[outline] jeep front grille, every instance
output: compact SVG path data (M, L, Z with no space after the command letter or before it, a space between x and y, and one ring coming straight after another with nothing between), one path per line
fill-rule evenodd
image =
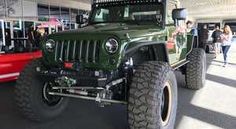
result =
M55 53L55 61L62 61L60 62L66 61L70 62L71 61L76 61L88 63L97 63L99 59L99 54L100 44L101 42L97 40L77 40L71 41L73 40L66 41L58 41L56 42Z

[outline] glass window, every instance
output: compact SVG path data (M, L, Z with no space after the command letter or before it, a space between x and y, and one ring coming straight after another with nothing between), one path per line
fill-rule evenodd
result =
M61 23L62 21L64 25L64 29L67 30L71 29L70 28L70 15L69 11L70 13L69 8L61 8Z
M13 38L23 38L24 36L22 26L22 21L18 20L17 21L13 21Z
M70 14L71 18L71 23L76 23L76 17L78 14L78 10L76 9L71 9L71 16Z
M50 16L51 18L55 18L60 19L60 8L56 6L50 6Z
M167 24L174 24L174 20L172 18L172 11L174 8L175 10L177 5L176 4L169 1L167 4L167 17L166 21L167 19Z
M0 42L3 42L3 27L4 29L3 25L3 21L0 20Z
M70 20L69 9L70 8L61 8L61 19L69 21Z
M0 20L0 54L2 52L3 44L3 29L4 29L3 25L3 21Z
M13 38L11 39L11 43L13 43L14 49L16 51L23 52L23 49L25 45L26 41L24 38L24 31L22 25L23 22L20 20L14 20L12 21L13 27Z
M25 38L27 38L30 30L32 30L34 26L34 22L30 21L24 21L24 30Z
M86 11L84 10L79 10L79 15L86 14Z
M5 22L5 29L10 29L10 22Z
M5 39L5 44L6 46L10 46L11 44L12 32L11 34L10 25L11 23L7 21L5 22L4 23L5 29L4 27L5 33L3 35Z
M75 29L75 24L73 23L70 24L70 29Z
M49 17L49 6L47 5L43 5L39 4L38 7L38 11L39 21L41 19L42 22L42 19L46 18L47 20ZM43 21L45 21L44 19Z

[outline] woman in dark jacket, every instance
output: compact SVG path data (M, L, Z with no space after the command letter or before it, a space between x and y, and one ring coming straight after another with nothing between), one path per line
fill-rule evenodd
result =
M207 28L207 25L204 25L202 29L200 30L199 39L200 40L199 45L200 48L205 48L205 44L207 43L208 39L208 34L209 32Z

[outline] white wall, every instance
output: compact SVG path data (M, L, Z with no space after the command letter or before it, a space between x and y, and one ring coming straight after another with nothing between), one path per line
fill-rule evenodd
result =
M11 6L14 10L14 13L13 14L9 13L8 12L9 16L10 17L23 17L21 16L26 17L36 17L37 15L37 3L34 1L18 0L16 4L15 2L15 4Z
M76 0L18 0L15 4L11 6L14 10L14 13L9 13L9 17L37 17L37 5L38 3L58 6L72 8L86 10L90 10L91 8L91 7L90 3L87 3L79 2L79 0L75 1ZM23 5L23 10L22 8Z
M23 3L23 16L26 17L36 17L37 15L37 3L36 2L28 1L24 0Z
M79 2L79 0L76 1L72 0L36 0L39 2L37 3L47 4L59 6L71 8L73 8L85 10L89 10L91 9L91 5L87 3Z
M22 2L23 1L19 0L17 2L10 6L10 9L11 7L14 11L13 12L8 10L7 14L8 14L9 17L21 17L22 15Z

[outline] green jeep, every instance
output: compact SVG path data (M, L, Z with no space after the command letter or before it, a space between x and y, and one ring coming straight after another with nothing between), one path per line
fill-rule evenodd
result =
M185 29L186 9L179 7L180 3L176 0L94 0L92 4L92 10L86 26L82 28L75 30L61 32L49 35L48 39L42 42L43 58L31 62L20 75L16 85L16 96L17 104L24 116L32 120L39 121L43 121L51 119L61 114L68 104L70 98L76 98L96 101L99 106L103 107L112 104L126 104L128 109L128 118L129 128L134 129L151 129L174 128L177 105L177 85L174 71L179 69L186 77L186 87L192 89L199 89L203 87L205 82L206 60L204 50L192 47L193 40L192 35L188 34ZM78 23L82 24L86 21L82 15L77 17Z

